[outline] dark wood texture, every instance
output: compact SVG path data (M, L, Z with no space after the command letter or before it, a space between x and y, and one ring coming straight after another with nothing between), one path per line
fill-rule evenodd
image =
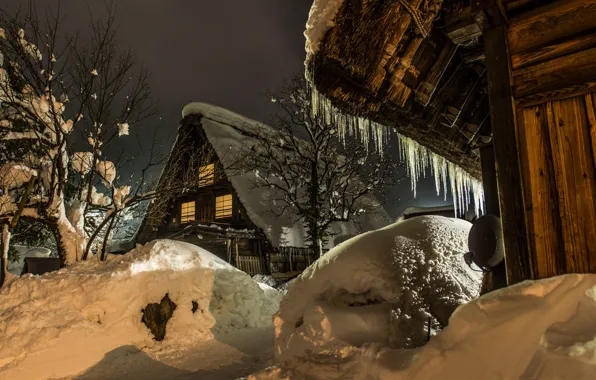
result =
M425 106L429 104L430 101L437 89L437 87L443 76L449 64L453 58L457 50L458 46L455 44L447 42L443 47L439 55L426 78L419 86L416 92L416 100L421 104Z
M484 42L486 49L485 63L487 68L489 95L491 107L491 120L495 153L497 179L500 197L500 207L506 255L507 279L509 285L531 278L530 257L526 233L526 222L522 188L522 178L520 170L519 153L517 146L517 136L515 110L511 84L511 73L507 42L507 27L503 25L484 31Z
M596 191L595 172L591 139L587 117L586 104L583 97L576 97L547 104L547 118L553 155L554 170L559 199L559 210L561 219L566 258L567 273L587 273L596 271L596 210L595 204L596 198Z
M545 278L565 273L566 267L563 241L559 213L558 200L548 128L546 105L518 109L518 121L520 153L520 158L524 183L524 197L526 212L529 244L531 248L532 257L533 278Z
M524 107L537 105L545 103L549 101L560 100L596 91L596 81L588 81L590 82L581 83L573 86L530 95L517 99L517 105Z
M515 71L514 75L515 97L522 98L534 94L561 89L573 86L581 86L588 82L596 80L596 48L591 48L557 58L528 67Z
M525 51L520 53L512 54L512 67L515 70L545 61L591 48L596 46L596 34L586 34L551 45L542 46L534 50Z
M509 39L509 47L511 54L522 52L544 46L557 40L566 38L596 27L596 0L559 0L535 8L510 20Z

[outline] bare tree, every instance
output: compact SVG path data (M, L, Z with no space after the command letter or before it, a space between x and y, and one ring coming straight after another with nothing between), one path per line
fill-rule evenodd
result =
M290 211L296 213L302 220L307 228L309 244L320 257L323 244L330 235L330 225L335 222L355 221L359 215L378 211L381 206L378 202L373 201L371 196L396 180L396 165L388 157L369 151L368 147L358 141L349 139L340 141L337 128L322 117L313 115L311 104L312 99L310 89L300 77L295 77L278 96L271 99L282 109L281 116L275 118L273 125L275 129L263 134L246 162L249 168L257 172L257 186L266 186L272 188L276 203L283 206L277 211L280 215Z
M40 18L32 2L27 9L12 15L0 10L0 158L2 166L0 170L0 222L3 226L2 259L6 261L11 232L21 216L43 221L56 237L59 256L66 265L86 257L102 229L108 233L123 210L156 195L154 191L148 191L146 174L150 168L163 162L156 142L144 156L147 160L141 176L132 183L123 183L117 174L118 166L124 162L122 156L109 160L105 157L119 138L129 135L129 128L141 128L156 112L148 83L149 72L138 65L131 51L119 49L116 37L115 8L107 5L107 16L90 22L90 36L84 40L77 35L70 37L63 34L60 25L60 9L49 10ZM102 210L102 219L93 231L86 230L85 221L92 210ZM84 138L90 148L74 152Z

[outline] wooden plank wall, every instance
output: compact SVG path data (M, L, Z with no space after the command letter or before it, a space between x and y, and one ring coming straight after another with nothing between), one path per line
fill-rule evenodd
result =
M528 241L533 278L538 279L566 273L596 273L596 0L561 0L552 2L510 20L508 48L511 59L513 92L516 106L517 135Z

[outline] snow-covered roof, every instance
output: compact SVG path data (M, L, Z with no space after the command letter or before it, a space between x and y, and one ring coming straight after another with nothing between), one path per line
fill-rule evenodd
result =
M280 216L275 213L282 207L276 204L272 189L268 188L255 186L256 177L254 172L241 174L236 171L228 171L228 178L231 182L251 221L265 233L272 245L277 246L292 246L299 247L304 246L306 232L297 215L287 212ZM191 103L184 108L182 116L198 115L201 119L202 128L224 167L230 168L238 158L238 154L249 149L256 143L259 136L263 136L272 131L272 127L245 117L225 109L205 103ZM359 216L355 222L334 223L331 230L337 240L347 236L352 236L370 230L381 228L389 224L390 219L376 198L368 195L363 202L379 205L377 212ZM329 249L335 244L330 244Z

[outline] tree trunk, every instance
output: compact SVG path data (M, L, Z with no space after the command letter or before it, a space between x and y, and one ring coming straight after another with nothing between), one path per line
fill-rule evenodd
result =
M319 223L321 218L321 206L319 203L319 193L318 160L318 156L317 154L311 164L310 198L310 209L309 211L310 217L308 221L308 233L311 246L316 258L322 257L322 237L320 225Z
M2 237L0 247L1 245L1 259L0 257L1 264L1 268L0 287L2 287L8 275L7 264L8 266L8 253L11 235L10 229L8 224L3 224L2 229Z

